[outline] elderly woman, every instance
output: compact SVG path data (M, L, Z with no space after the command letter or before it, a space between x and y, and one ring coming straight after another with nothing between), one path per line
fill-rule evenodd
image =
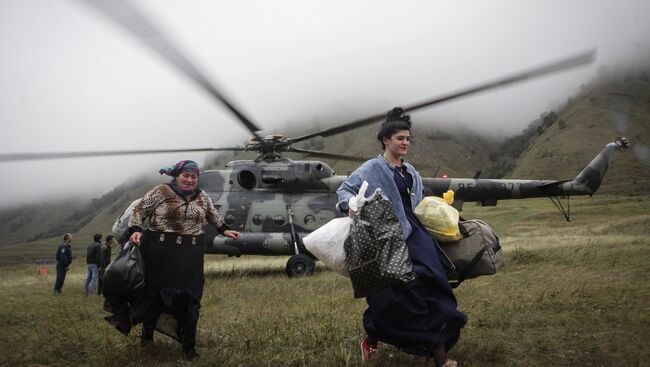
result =
M381 126L377 138L383 147L383 154L364 163L341 185L337 191L339 201L337 205L344 213L349 210L348 201L357 194L363 181L368 181L368 193L380 188L391 202L402 229L417 278L403 286L397 286L372 293L366 299L368 306L363 316L363 325L368 335L361 342L363 361L368 362L378 349L380 341L396 346L407 353L434 358L437 366L454 367L457 362L447 359L447 352L458 340L466 319L463 313L457 311L457 301L448 282L443 261L447 259L438 245L415 216L413 210L423 197L423 186L421 177L412 165L404 161L410 145L411 120L400 107L388 112L387 119Z
M195 348L198 318L204 283L204 225L213 224L223 236L235 239L239 237L239 232L228 229L208 195L198 187L200 171L198 166L195 162L187 160L170 167L161 169L159 174L165 174L172 177L171 182L157 186L147 193L134 209L129 221L130 241L139 245L145 264L145 281L150 303L142 318L143 322L142 345L153 343L154 330L159 317L164 312L170 314L176 320L184 354L187 359L193 359L199 356ZM149 219L148 229L142 229L145 218Z

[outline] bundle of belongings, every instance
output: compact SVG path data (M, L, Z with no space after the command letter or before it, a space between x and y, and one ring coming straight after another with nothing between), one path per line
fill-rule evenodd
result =
M103 286L102 293L105 298L104 310L112 314L104 319L127 336L134 325L142 322L142 318L150 305L152 298L146 291L145 282L144 260L138 246L134 245L130 242L126 242L118 257L108 265L103 277ZM176 320L170 315L163 313L156 323L156 330L173 338L180 341L180 335Z
M350 233L350 228L353 222L352 218L347 216L334 219L302 238L302 242L307 250L325 265L334 271L349 278L348 266L346 260L346 254L344 244ZM368 184L365 180L359 190L358 194L349 200L349 204L351 212L356 212L366 200L365 193L367 190Z
M342 217L334 219L302 238L302 242L307 250L325 265L334 271L342 275L349 277L345 256L344 243L349 234L352 222L352 218L348 217Z
M456 268L455 274L450 277L451 282L453 287L456 287L466 279L473 278L484 275L490 275L494 274L505 265L505 261L498 237L494 231L488 224L481 220L466 220L459 223L460 231L463 237L459 241L444 243L439 243L442 249L452 261Z
M132 213L134 209L140 202L143 198L140 198L133 201L121 215L117 218L112 227L112 232L118 240L118 242L123 243L127 241L130 234L128 231L128 222Z
M479 276L495 274L505 263L498 236L488 224L481 220L461 220L457 210L451 206L453 202L453 191L449 190L442 198L434 197L427 197L416 207L414 212L429 234L437 240L443 251L453 263L456 269L449 276L452 286L456 287L466 279L474 278Z
M425 197L416 207L414 213L431 236L435 238L438 242L451 242L460 240L462 237L458 227L459 219L459 214L457 210L450 205L453 203L453 191L450 190L444 194L442 198L433 196Z
M397 218L390 203L378 188L369 198L364 198L368 182L364 182L355 198L349 200L350 208L354 213L353 218L345 217L334 219L311 233L302 239L306 249L327 266L338 273L351 278L355 297L364 297L372 292L415 279L407 247ZM436 239L451 265L446 267L451 269L448 275L452 287L456 287L466 279L495 274L505 263L498 237L490 226L480 220L461 220L458 212L453 206L453 191L449 190L441 198L432 196L424 198L413 211L429 234Z
M114 315L104 318L110 323L116 327L121 333L128 334L133 326L132 319L135 315L135 319L145 311L148 305L143 301L145 300L144 293L145 286L144 273L144 261L138 247L130 242L126 242L122 250L116 259L109 264L104 274L103 279L104 286L102 292L105 298L104 309Z
M344 244L346 262L353 288L355 298L365 297L372 292L414 280L416 276L414 272L406 243L399 222L389 201L382 193L381 189L377 189L370 197L357 203L358 208L353 215L350 233ZM365 191L360 190L361 199Z

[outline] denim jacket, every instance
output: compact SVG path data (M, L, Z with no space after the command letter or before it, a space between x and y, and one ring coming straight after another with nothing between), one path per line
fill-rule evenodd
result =
M390 162L381 155L367 161L351 174L347 180L341 184L337 190L338 199L337 208L344 212L348 212L348 200L352 197L356 196L363 181L368 181L367 195L374 193L377 188L381 188L384 194L392 204L394 210L396 215L399 220L405 239L411 234L412 230L411 226L407 219L400 195L394 180L394 169ZM413 186L411 190L411 204L413 210L423 198L423 187L422 178L412 165L403 162L404 167L411 175L413 179Z

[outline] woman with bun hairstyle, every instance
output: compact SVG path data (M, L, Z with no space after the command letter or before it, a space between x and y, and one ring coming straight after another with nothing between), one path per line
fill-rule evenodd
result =
M386 121L381 124L377 137L383 149L383 153L361 165L338 189L338 208L345 213L349 211L348 201L355 196L364 180L368 182L368 193L380 188L391 203L402 229L417 278L409 283L377 291L366 297L368 306L363 316L363 324L367 334L361 343L363 362L369 362L378 350L380 342L393 345L407 353L433 358L437 366L451 367L456 366L456 362L447 358L447 353L459 339L461 329L466 321L465 315L457 310L457 302L446 275L446 257L435 240L426 231L414 214L414 209L424 196L422 179L413 166L404 160L410 145L411 119L399 107L388 112Z

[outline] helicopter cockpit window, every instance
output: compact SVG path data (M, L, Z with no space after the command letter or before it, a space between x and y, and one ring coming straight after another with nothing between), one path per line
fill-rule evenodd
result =
M251 171L247 170L243 170L239 172L237 176L238 182L240 186L246 189L251 189L255 187L256 183L256 178L255 174Z
M316 171L322 171L323 169L323 165L321 164L317 164L315 168L316 168Z
M316 220L314 216L310 214L309 214L304 217L304 221L305 225L309 226L310 225L314 223L315 223Z

